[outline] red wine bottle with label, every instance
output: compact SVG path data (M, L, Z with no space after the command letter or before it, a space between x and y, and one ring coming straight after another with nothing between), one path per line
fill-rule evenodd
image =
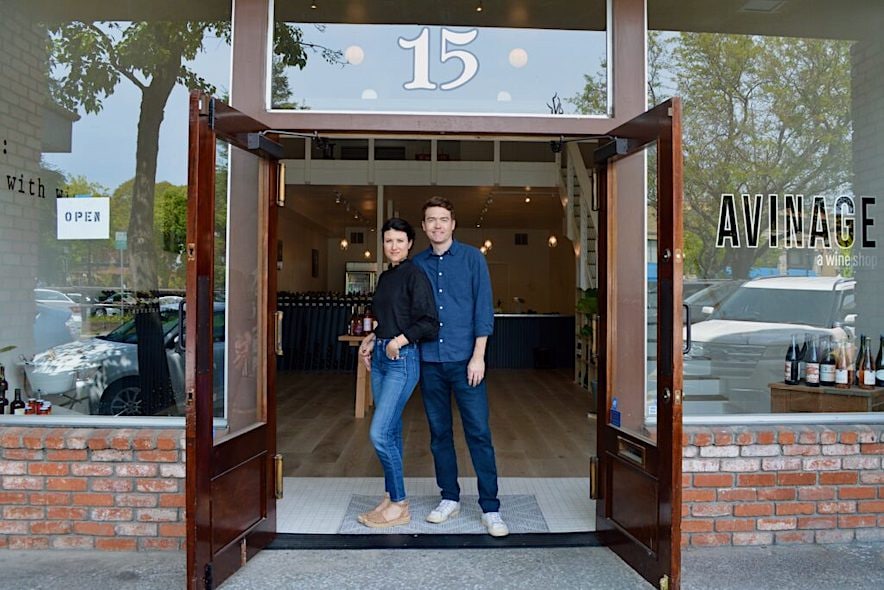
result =
M791 338L791 343L787 351L785 362L784 380L785 384L794 385L799 384L799 352L800 350L796 342L796 336L793 334Z
M815 387L819 387L820 383L820 360L817 337L813 337L809 347L805 355L805 381L808 386Z

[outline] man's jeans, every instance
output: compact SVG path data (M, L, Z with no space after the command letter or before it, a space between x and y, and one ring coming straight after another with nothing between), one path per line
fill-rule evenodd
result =
M389 493L391 500L395 502L404 500L406 496L404 483L402 451L402 414L405 406L412 394L419 378L420 362L419 351L416 345L410 344L400 349L398 360L390 360L385 353L385 348L390 339L377 338L375 344L372 359L371 381L375 407L370 429L370 438L384 471L385 483L385 491Z
M466 440L478 482L479 502L482 512L498 512L499 506L496 464L489 423L489 413L485 380L475 387L471 387L467 380L467 361L442 363L428 362L421 363L421 388L423 401L431 433L431 448L434 458L436 478L443 499L459 501L460 492L456 454L453 438L451 395L453 391L462 420Z

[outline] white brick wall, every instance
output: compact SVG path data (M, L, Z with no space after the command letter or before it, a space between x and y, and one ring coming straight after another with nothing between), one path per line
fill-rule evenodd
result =
M34 315L33 290L38 272L40 232L46 230L46 220L55 206L54 187L45 200L8 190L7 176L18 177L23 174L25 183L40 176L43 101L47 95L45 41L45 31L31 24L16 9L7 6L0 21L0 80L4 81L0 88L0 223L0 348L10 345L17 346L16 350L0 355L0 361L6 366L10 388L20 386L20 375L13 365L18 355L33 353L33 319Z

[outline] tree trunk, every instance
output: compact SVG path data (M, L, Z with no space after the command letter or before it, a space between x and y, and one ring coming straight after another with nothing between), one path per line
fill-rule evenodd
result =
M175 75L165 77L155 76L150 86L143 89L137 135L136 166L128 234L131 280L130 288L136 292L139 300L135 310L135 321L140 384L145 415L168 414L175 404L167 360L162 323L159 317L157 259L154 235L154 209L159 133L167 101L175 82Z

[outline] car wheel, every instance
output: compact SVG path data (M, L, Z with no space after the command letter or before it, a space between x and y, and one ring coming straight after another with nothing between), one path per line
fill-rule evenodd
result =
M98 317L106 315L106 313L104 309L96 309L93 316Z
M127 377L114 382L106 389L101 398L99 411L100 415L129 416L143 416L145 411L145 401L142 394L139 378L135 377Z

